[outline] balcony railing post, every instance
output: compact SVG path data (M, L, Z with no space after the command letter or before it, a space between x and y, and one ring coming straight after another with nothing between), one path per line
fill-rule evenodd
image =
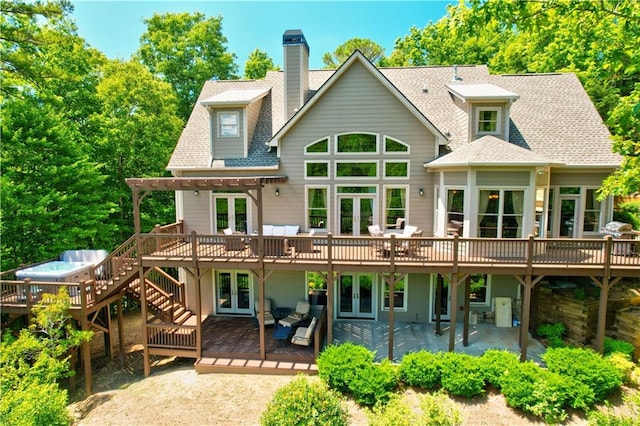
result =
M531 234L529 234L528 237L525 256L526 260L527 269L526 273L527 275L531 275L532 271L532 267L534 252L534 236Z

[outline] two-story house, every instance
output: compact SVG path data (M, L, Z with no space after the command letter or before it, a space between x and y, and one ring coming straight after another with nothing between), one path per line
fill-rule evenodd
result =
M570 270L566 261L554 257L568 240L602 240L599 230L612 218L613 200L597 201L596 192L602 180L620 164L619 156L611 152L610 134L575 74L491 75L485 65L377 68L357 51L336 70L309 70L309 45L300 30L283 33L284 71L269 71L263 80L206 81L167 167L177 179L166 187L130 182L136 198L138 190L177 189L175 201L183 233L242 241L221 261L209 263L203 256L182 274L187 290L186 303L205 316L256 316L255 301L270 300L275 307L294 307L300 299L324 308L329 343L332 325L343 320L429 322L452 321L451 328L470 315L495 312L495 298L509 298L515 315L528 321L532 291L544 276L580 275L609 278L599 257L593 269ZM359 258L355 250L362 245L376 257ZM377 245L368 245L376 228L382 231ZM343 257L337 246L354 249ZM307 238L307 245L295 243L296 238ZM411 242L404 238L420 241L411 251ZM548 267L535 270L538 260ZM261 329L262 358L265 330ZM278 250L269 253L268 246L275 244ZM465 269L456 263L467 258Z

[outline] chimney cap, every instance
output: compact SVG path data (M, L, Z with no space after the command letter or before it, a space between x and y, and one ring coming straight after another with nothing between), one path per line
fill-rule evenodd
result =
M291 29L285 31L283 35L283 45L293 45L304 44L308 52L310 51L309 46L301 29Z

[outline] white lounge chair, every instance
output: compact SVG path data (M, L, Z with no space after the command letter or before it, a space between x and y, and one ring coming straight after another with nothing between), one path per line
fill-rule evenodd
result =
M286 327L291 327L297 324L301 321L307 317L310 310L310 303L302 300L297 302L295 312L289 315L285 318L279 321L279 325Z
M265 308L264 317L264 325L275 325L275 319L271 312L272 307L271 306L271 299L265 299L264 304L264 310ZM256 300L254 306L257 318L259 322L259 318L260 309L259 300Z
M291 343L298 345L306 346L310 345L312 340L315 327L318 319L314 317L308 327L299 327L296 331L294 335L291 339Z

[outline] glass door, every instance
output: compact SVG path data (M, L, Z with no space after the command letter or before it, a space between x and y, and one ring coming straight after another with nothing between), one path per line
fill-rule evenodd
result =
M343 318L365 318L369 319L374 318L375 314L374 310L375 302L375 279L373 274L345 274L340 276L338 285L340 286L337 293L338 301L338 317Z
M252 287L249 273L245 272L232 272L220 271L215 274L216 290L216 299L217 313L240 314L252 314Z
M437 305L439 305L440 311L440 319L444 321L450 321L451 300L449 288L449 284L446 278L442 277L442 288L439 297L438 296L437 288L438 284L438 275L433 275L432 296L432 321L436 320Z
M363 235L367 235L368 231L368 226L375 223L375 197L368 195L351 195L347 196L340 196L339 201L339 216L340 235L351 235L356 236Z
M243 194L216 194L214 196L214 227L213 232L220 232L228 228L234 231L247 233L248 225L248 205L246 196Z
M558 230L559 228L559 237L572 238L577 238L577 208L576 208L578 199L575 197L566 197L560 196L560 214Z

